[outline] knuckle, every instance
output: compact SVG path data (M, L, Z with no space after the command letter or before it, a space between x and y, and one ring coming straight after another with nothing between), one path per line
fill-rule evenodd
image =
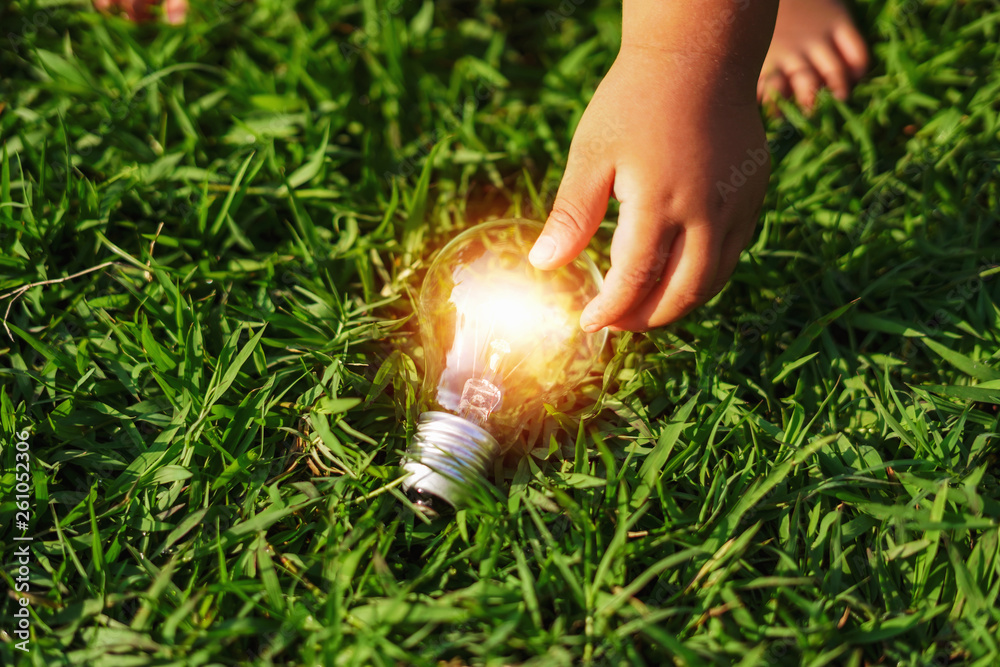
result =
M620 273L622 283L634 290L647 290L662 279L671 251L657 244L652 252L639 264L629 263Z
M568 199L557 199L548 217L548 224L554 225L557 229L573 235L584 233L587 228L587 221L583 209Z
M661 274L655 267L648 267L632 266L622 272L621 277L622 281L625 285L634 290L642 290L647 289L657 282Z

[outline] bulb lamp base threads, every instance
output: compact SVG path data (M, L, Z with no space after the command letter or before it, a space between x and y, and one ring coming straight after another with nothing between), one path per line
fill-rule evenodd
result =
M454 507L462 507L478 485L485 484L488 467L500 453L500 446L492 435L467 419L446 412L430 411L421 414L416 431L401 463L402 470L411 474L403 481L402 487L418 505L423 505L432 511L435 499L440 499Z

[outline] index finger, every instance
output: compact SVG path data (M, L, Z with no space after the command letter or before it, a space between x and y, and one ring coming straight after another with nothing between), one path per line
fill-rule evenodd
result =
M636 331L662 326L679 319L711 298L718 289L717 274L719 268L720 252L717 235L711 227L700 225L691 225L683 229L675 238L669 259L661 280L645 297L641 304L613 324L614 328Z
M612 265L605 278L605 282L600 294L586 307L581 317L581 325L586 331L591 332L612 324L625 317L636 308L661 280L670 258L670 250L681 227L677 222L657 220L658 214L650 207L623 200L620 209L619 222L613 236L610 255Z

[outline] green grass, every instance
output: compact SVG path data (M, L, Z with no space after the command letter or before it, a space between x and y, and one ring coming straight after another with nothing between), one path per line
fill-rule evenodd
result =
M78 2L14 0L0 8L0 235L0 314L11 304L0 346L0 535L4 582L16 584L15 432L30 431L32 653L14 650L14 596L0 602L0 647L5 665L517 665L808 664L995 665L1000 658L1000 490L996 476L1000 394L1000 201L1000 6L995 2L866 2L856 9L874 47L875 67L846 105L825 96L810 118L790 107L769 125L777 163L758 237L723 294L682 322L648 335L622 336L609 345L607 371L539 420L496 472L497 501L427 524L405 509L395 466L415 422L421 358L410 304L432 249L469 223L510 214L541 218L558 184L573 128L617 48L619 6L564 3L565 21L547 3L311 2L198 3L185 27L134 26L97 16ZM605 269L612 222L590 247Z

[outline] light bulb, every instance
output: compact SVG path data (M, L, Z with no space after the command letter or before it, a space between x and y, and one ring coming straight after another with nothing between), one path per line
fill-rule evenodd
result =
M607 338L606 330L586 334L578 323L583 307L599 293L602 277L586 253L559 270L539 271L528 262L528 253L543 226L520 218L484 223L461 233L441 250L425 275L417 307L425 360L421 413L416 432L401 464L408 476L402 486L416 503L431 511L438 499L460 508L484 481L487 470L504 447L516 440L527 420L541 408L573 390L587 376Z

